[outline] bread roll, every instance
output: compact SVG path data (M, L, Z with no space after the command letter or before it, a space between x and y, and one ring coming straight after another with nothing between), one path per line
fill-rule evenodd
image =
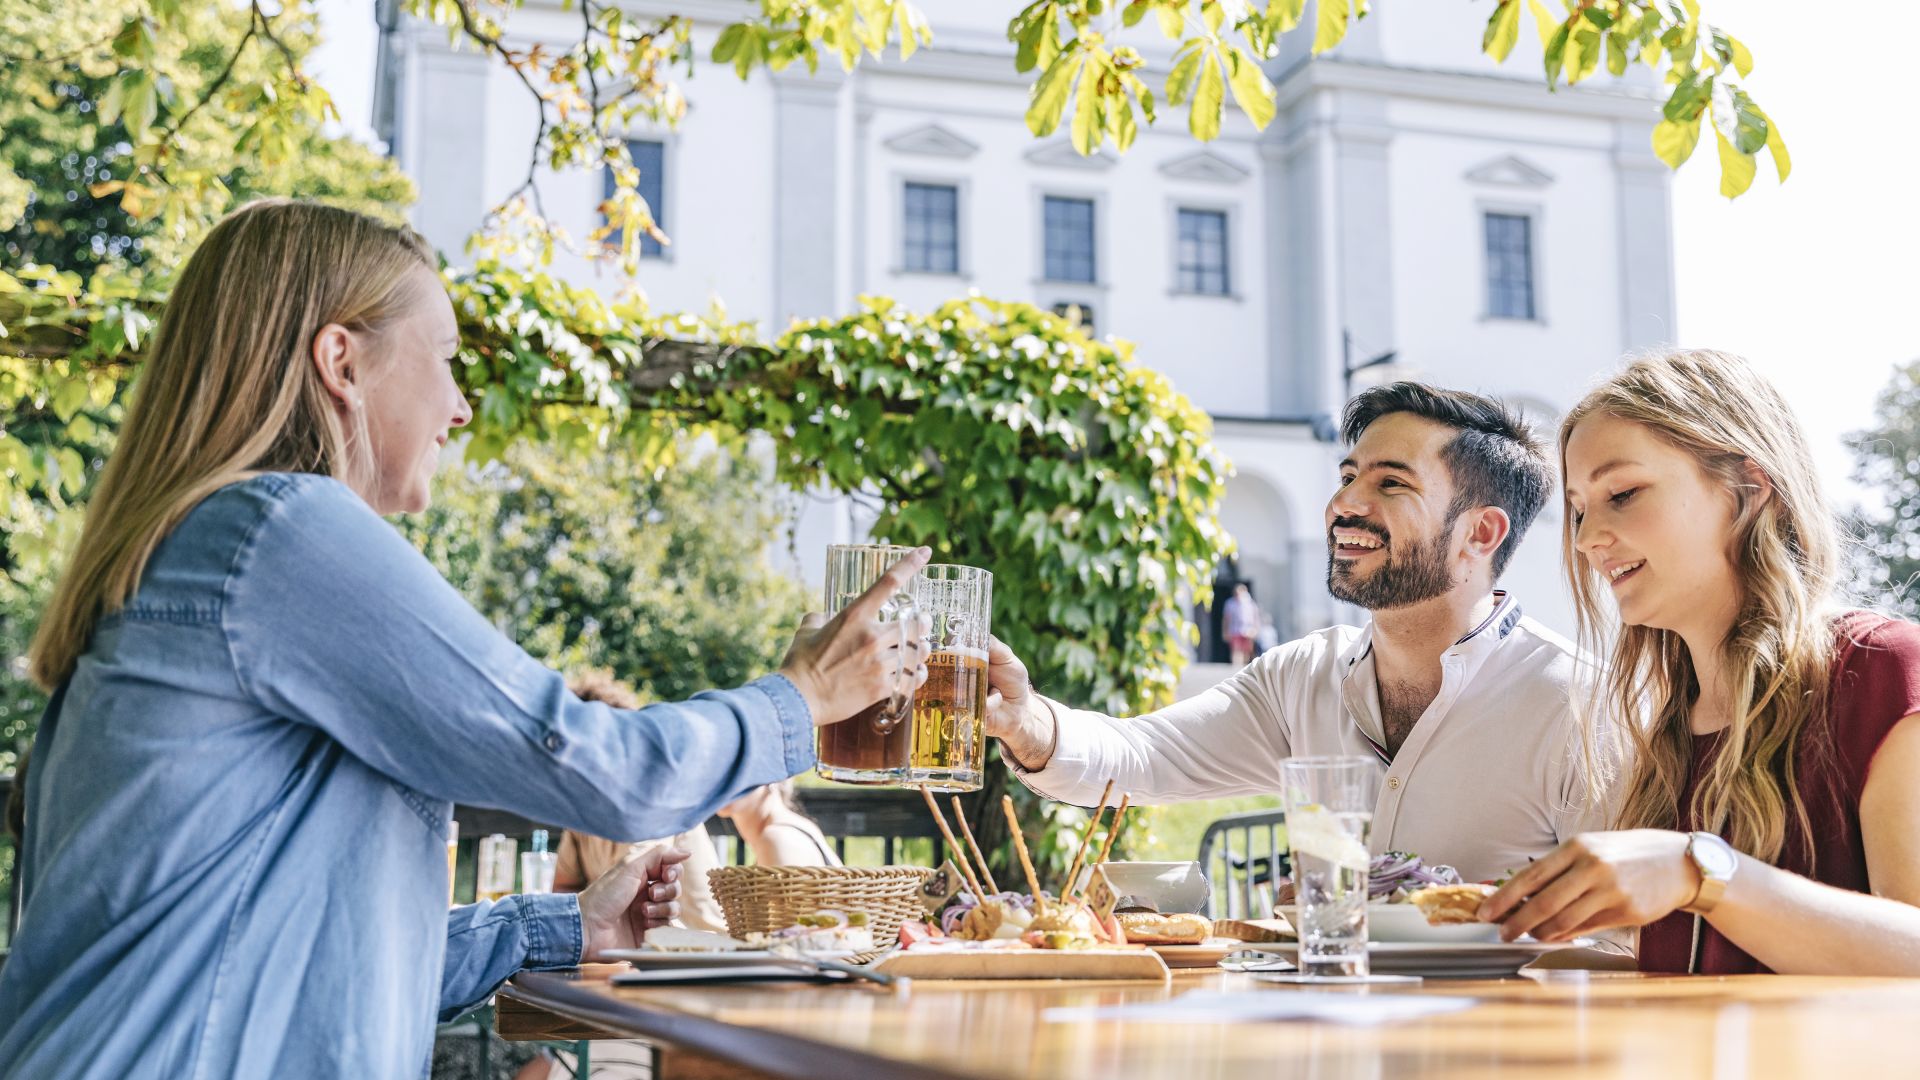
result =
M1202 916L1192 914L1122 913L1116 916L1129 942L1143 944L1200 944L1211 935L1212 921Z

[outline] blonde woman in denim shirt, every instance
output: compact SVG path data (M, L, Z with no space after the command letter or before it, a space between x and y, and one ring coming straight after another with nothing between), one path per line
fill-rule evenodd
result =
M743 793L811 767L814 723L841 720L883 696L900 668L924 679L923 650L878 621L879 607L927 558L923 548L834 622L808 617L778 675L631 712L584 701L476 614L380 516L422 511L446 435L473 415L450 373L458 326L429 249L414 233L321 205L275 200L243 208L214 228L179 277L142 374L142 385L89 509L85 530L32 646L31 675L54 695L38 734L26 787L22 923L0 980L0 1076L186 1077L419 1076L427 1072L433 1023L483 999L515 970L587 961L673 915L677 856L646 858L576 895L517 896L447 911L444 840L454 800L499 807L600 835L673 835Z

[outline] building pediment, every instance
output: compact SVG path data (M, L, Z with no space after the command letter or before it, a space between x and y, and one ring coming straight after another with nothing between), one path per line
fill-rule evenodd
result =
M971 156L979 150L979 145L937 124L928 123L899 133L884 140L885 146L899 153L963 159Z
M1227 157L1210 150L1202 150L1165 161L1158 168L1162 174L1175 179L1225 184L1238 183L1251 175L1251 170Z
M1470 182L1495 186L1530 188L1542 188L1550 185L1555 181L1553 175L1517 156L1507 155L1486 162L1467 171L1464 177Z
M1028 162L1042 166L1101 171L1111 168L1117 161L1116 157L1102 147L1092 155L1082 155L1066 140L1055 140L1038 145L1023 155Z

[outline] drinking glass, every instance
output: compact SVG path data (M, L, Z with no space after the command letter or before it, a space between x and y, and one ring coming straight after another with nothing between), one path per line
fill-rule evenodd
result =
M984 569L956 564L928 564L910 586L916 608L931 624L927 679L914 696L910 784L948 791L977 791L982 785L986 739L984 726L987 694L987 646L991 605L992 574Z
M912 699L911 671L903 664L896 674L893 694L849 719L819 727L817 739L818 774L826 779L853 784L898 784L904 781L910 764L912 726L908 722ZM830 619L862 595L892 566L915 550L904 546L867 544L863 545L830 545L827 550L826 594L827 612ZM899 593L881 607L880 620L898 625L903 653L909 624L916 610L910 593Z
M1369 976L1367 915L1369 863L1368 833L1378 793L1379 767L1368 758L1357 756L1293 757L1282 762L1283 796L1298 917L1298 967L1303 978Z
M520 892L525 893L553 893L557 865L557 854L553 852L526 852L519 855L521 875Z
M476 900L496 901L514 892L517 841L510 837L496 833L480 839L476 869Z

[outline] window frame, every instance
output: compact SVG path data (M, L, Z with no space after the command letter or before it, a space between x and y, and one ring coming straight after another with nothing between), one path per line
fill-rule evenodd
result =
M1181 196L1168 197L1168 249L1169 295L1180 298L1219 299L1241 300L1244 265L1240 249L1244 246L1235 240L1241 219L1239 203ZM1180 224L1182 211L1219 214L1223 217L1226 290L1222 292L1195 291L1184 287L1181 278L1180 250L1181 246Z
M1478 252L1481 321L1545 325L1547 321L1544 282L1543 232L1544 212L1541 204L1498 200L1481 200L1476 203L1475 221ZM1532 314L1528 316L1495 313L1493 304L1492 257L1488 234L1488 219L1492 216L1521 218L1527 221L1527 268Z
M968 241L970 183L966 177L940 173L911 171L894 173L891 182L893 201L892 226L892 274L919 277L966 279L971 276L971 246ZM954 219L955 239L955 266L953 270L931 270L910 268L907 263L906 193L909 185L953 188L955 195Z
M1109 245L1105 240L1107 214L1105 190L1051 184L1035 188L1033 201L1034 219L1035 283L1051 288L1104 290L1108 284L1107 262ZM1085 280L1049 276L1047 262L1047 228L1046 207L1049 199L1069 200L1089 203L1091 207L1092 280ZM1068 296L1066 302L1079 303L1078 299Z

